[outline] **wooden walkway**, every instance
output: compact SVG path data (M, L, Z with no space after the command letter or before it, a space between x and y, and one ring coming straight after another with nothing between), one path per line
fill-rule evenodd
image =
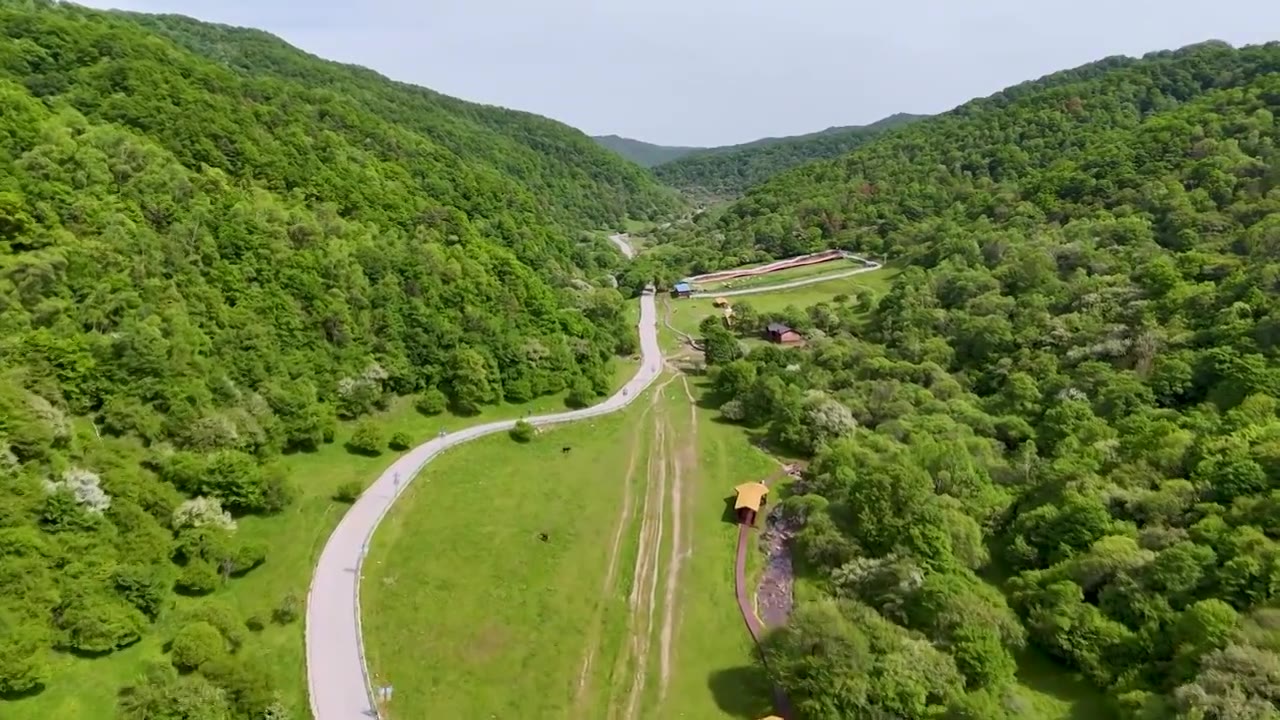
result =
M767 629L756 613L746 578L746 559L754 528L746 524L740 524L735 559L734 579L736 600L743 619L759 653L763 665L767 668L767 660L761 646L761 640ZM786 720L791 720L794 716L788 699L780 687L773 683L771 690L775 713ZM763 481L766 485L784 475L784 470Z

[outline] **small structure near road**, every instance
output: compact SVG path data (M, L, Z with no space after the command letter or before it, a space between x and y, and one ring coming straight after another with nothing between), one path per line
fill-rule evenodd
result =
M692 287L689 283L681 282L674 285L671 291L671 296L674 298L687 298L691 297L693 291Z
M730 304L728 299L724 297L716 297L713 301L713 305L718 308L727 308Z
M758 512L765 503L769 489L766 484L759 482L750 482L738 485L734 489L736 494L735 511L739 524L754 526Z
M803 337L796 331L790 327L784 324L774 322L767 325L765 333L766 338L771 342L782 344L797 344L803 342Z

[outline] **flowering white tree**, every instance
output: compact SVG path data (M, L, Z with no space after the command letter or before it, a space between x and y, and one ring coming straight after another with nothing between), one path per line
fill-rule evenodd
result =
M111 498L100 486L100 477L91 471L80 468L72 468L63 472L62 479L58 481L46 480L45 487L51 493L66 490L70 492L78 503L91 513L100 514L111 506Z
M175 529L187 527L203 527L208 526L219 527L230 531L236 529L236 524L229 513L223 510L220 502L217 498L197 497L185 501L176 508L173 514L173 525Z

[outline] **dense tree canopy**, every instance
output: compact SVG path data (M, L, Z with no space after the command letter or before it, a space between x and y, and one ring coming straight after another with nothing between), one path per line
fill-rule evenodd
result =
M673 160L704 148L681 146L664 146L614 135L593 136L593 141L644 167L650 167Z
M619 257L603 240L575 231L670 209L674 201L645 174L562 125L526 114L472 105L306 55L265 34L202 24L185 19L96 12L70 5L0 1L0 372L0 699L58 686L50 649L100 656L136 642L171 613L174 592L202 596L265 563L269 549L236 535L239 515L280 513L293 500L293 485L272 460L283 450L311 450L333 439L335 419L363 417L398 394L420 393L424 412L471 411L501 400L520 401L573 388L585 403L610 385L609 359L634 349L634 334L610 277ZM127 717L282 718L270 688L256 687L229 629L242 621L217 612L190 620L172 639L173 665L196 676L156 669L121 701ZM297 599L277 619L297 618Z
M677 158L655 164L654 173L660 180L694 197L704 199L732 198L782 172L813 161L838 157L860 146L885 131L919 120L922 116L899 113L866 126L835 127L804 135L762 139L743 144L682 152Z
M672 261L698 261L686 232L723 251L783 255L834 245L892 255L905 268L881 297L850 298L780 314L810 339L805 349L763 348L711 367L712 381L726 417L766 429L775 443L812 456L812 465L780 510L803 528L796 539L797 563L831 599L800 606L792 625L769 641L770 666L807 720L892 717L1029 718L1013 677L1016 652L1028 643L1103 690L1122 719L1275 719L1280 695L1280 636L1274 606L1280 599L1280 128L1280 44L1238 49L1211 43L1134 60L1114 59L1020 86L886 136L841 159L792 171L752 192L722 216L667 236ZM752 313L737 329L749 333L773 316Z

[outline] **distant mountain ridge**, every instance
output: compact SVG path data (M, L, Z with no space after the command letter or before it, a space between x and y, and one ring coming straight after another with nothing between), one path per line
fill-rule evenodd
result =
M836 126L803 135L767 137L744 143L713 147L665 146L613 135L591 137L596 143L638 164L652 169L658 179L691 195L707 198L733 197L783 171L811 161L835 157L850 151L878 133L916 121L928 116L904 113L896 113L868 125L858 126Z
M708 148L679 146L664 146L615 135L591 137L596 143L644 167L651 167L674 160L692 153L709 150Z
M752 142L694 152L653 168L654 173L659 180L692 196L708 199L736 197L782 172L810 162L834 158L850 152L881 133L912 123L928 116L903 113L897 113L865 126L833 127L805 135L763 138Z
M927 117L923 115L904 113L896 113L867 125L833 126L816 132L790 136L766 137L744 143L708 148L695 148L691 152L683 154L680 158L690 158L726 154L740 151L767 147L784 143L804 141L827 136L853 132L880 132Z

